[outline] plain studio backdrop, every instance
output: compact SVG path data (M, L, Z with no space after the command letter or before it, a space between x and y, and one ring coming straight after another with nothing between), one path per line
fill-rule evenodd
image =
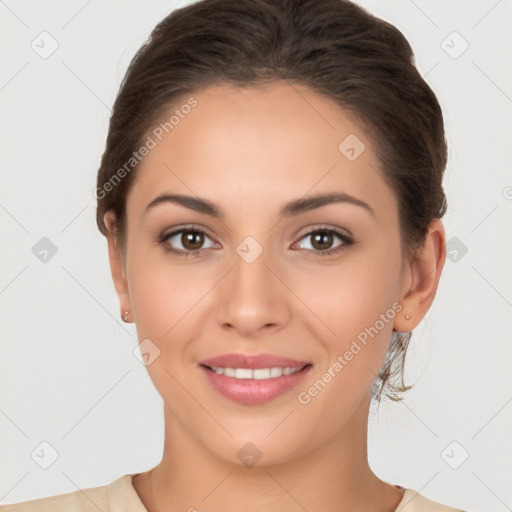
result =
M137 345L135 325L122 323L108 264L106 241L95 226L95 179L106 137L110 110L130 59L159 21L182 2L110 0L28 2L0 0L0 48L1 162L0 217L2 231L0 289L1 324L0 505L107 484L125 473L145 471L160 461L163 445L162 402L140 361L133 355ZM435 500L472 511L503 512L512 508L512 446L510 438L512 419L512 229L512 157L510 151L512 136L512 5L510 1L359 0L359 4L401 29L414 49L418 68L437 96L444 113L450 155L444 182L449 206L444 221L448 245L448 256L434 305L413 335L406 368L407 383L416 383L402 404L383 402L377 414L370 413L369 455L372 468L383 480L415 489Z

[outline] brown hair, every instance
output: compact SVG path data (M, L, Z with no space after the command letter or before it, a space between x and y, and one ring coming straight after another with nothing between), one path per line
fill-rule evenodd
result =
M174 11L159 23L134 57L123 80L113 107L106 144L97 178L97 225L102 234L108 234L102 216L111 209L116 215L114 228L121 250L125 248L126 198L136 174L137 164L127 170L126 164L140 146L155 122L187 95L213 84L225 83L242 87L282 80L303 85L329 98L357 120L358 124L371 140L373 149L381 164L384 178L395 192L399 206L401 239L408 256L413 259L415 248L422 244L431 221L444 215L447 205L441 182L447 159L442 112L436 96L415 67L413 51L407 40L397 28L347 0L202 0ZM383 390L393 400L410 387L404 385L404 361L411 334L394 331L385 360L372 388L372 397L380 401Z

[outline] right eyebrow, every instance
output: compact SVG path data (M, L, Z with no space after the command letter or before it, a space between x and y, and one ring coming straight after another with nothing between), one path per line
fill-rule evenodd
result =
M158 205L164 203L169 202L181 205L194 211L212 216L220 219L225 217L224 212L218 207L208 200L191 196L176 194L165 193L152 200L145 208L145 212Z

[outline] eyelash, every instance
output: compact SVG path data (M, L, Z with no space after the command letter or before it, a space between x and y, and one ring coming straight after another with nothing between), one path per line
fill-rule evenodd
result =
M340 238L344 243L332 249L324 250L325 251L307 249L309 251L316 255L323 257L339 253L347 249L356 242L352 237L334 228L319 227L304 234L299 240L301 240L316 233L322 233L333 234ZM203 249L188 251L178 250L164 245L167 240L180 233L187 232L201 233L208 236L204 231L194 226L188 226L167 234L163 234L157 239L158 243L162 245L167 252L175 254L179 256L187 257L192 256L198 256Z

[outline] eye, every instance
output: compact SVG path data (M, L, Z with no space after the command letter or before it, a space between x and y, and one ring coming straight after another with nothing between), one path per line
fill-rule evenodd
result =
M221 246L212 240L204 231L195 227L192 226L179 229L166 234L162 234L158 239L158 243L162 245L167 252L173 253L179 256L198 256L203 249L219 247ZM355 240L350 236L336 229L320 227L305 234L300 240L311 238L310 248L305 248L316 255L325 256L340 252L346 249L355 243ZM342 242L333 248L332 245L336 238ZM205 248L204 245L206 239L211 240L211 245Z
M193 227L185 227L160 236L158 241L168 252L172 252L182 256L198 255L201 250L210 247L218 247L218 244L212 241L212 245L208 247L203 246L206 239L212 240L205 232L200 229Z
M308 250L312 250L314 254L322 256L329 255L343 251L355 243L354 239L350 236L338 230L330 228L319 228L309 232L301 238L301 240L311 238L311 244L310 242L311 249L307 248ZM337 237L342 243L332 248L332 244Z

